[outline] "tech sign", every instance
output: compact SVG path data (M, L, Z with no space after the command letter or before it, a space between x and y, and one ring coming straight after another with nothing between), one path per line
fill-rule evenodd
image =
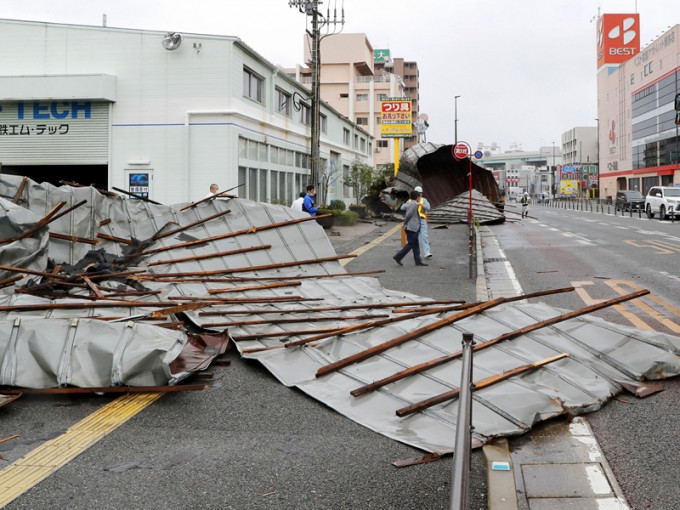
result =
M639 14L603 14L599 19L597 25L597 64L598 70L602 65L609 64L619 64L625 62L639 53L640 49L640 25Z

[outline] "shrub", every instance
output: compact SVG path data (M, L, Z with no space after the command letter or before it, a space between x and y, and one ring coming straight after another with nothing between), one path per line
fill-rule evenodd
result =
M335 215L335 218L338 225L343 226L350 226L356 224L359 218L358 212L350 211L343 211Z
M343 211L346 209L346 204L341 200L332 200L329 207L328 208L332 210L336 210Z

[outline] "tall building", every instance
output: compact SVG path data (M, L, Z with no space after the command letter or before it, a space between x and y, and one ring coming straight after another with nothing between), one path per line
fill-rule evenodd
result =
M321 99L365 129L375 138L373 148L375 166L394 162L394 138L381 138L381 116L380 101L390 98L409 98L412 102L412 121L416 122L419 115L419 73L417 63L399 58L392 58L389 49L374 49L366 35L362 33L342 33L322 38L320 45L320 83ZM312 78L310 43L309 36L304 36L304 60L307 65L286 71L302 83L311 88ZM414 127L411 138L405 138L399 145L400 152L418 142L418 137Z
M639 190L645 194L653 185L680 186L680 139L675 102L680 92L680 25L675 25L641 51L639 41L640 23L639 14L604 14L598 22L598 131L600 190L601 198L613 198L619 190Z

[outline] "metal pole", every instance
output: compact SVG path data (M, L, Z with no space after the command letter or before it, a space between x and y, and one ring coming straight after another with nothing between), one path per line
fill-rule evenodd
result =
M458 142L457 129L458 120L457 111L457 99L462 96L458 95L454 97L454 144Z
M320 46L320 35L318 15L318 8L319 0L314 0L312 20L312 37L313 41L312 54L313 71L312 82L312 108L311 131L311 180L317 189L323 193L319 181L320 153ZM321 201L326 201L326 196L320 196Z
M470 457L471 449L472 417L472 393L474 386L472 380L473 363L472 359L473 333L463 333L462 346L462 358L461 379L453 465L451 510L469 510L469 478L471 461Z
M474 268L475 264L474 257L473 212L472 207L472 198L473 182L471 158L468 158L469 166L469 209L468 216L469 238L469 277L471 280L474 276Z

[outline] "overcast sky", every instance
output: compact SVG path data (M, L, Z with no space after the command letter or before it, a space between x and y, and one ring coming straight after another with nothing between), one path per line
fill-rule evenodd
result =
M420 111L429 117L428 142L454 143L454 96L458 95L458 139L466 141L475 148L478 142L498 143L504 151L516 146L527 151L559 142L562 133L576 126L595 126L597 117L595 23L598 13L640 13L642 48L673 25L680 23L680 0L344 0L345 24L343 33L365 33L374 48L390 48L392 56L418 62L420 72ZM288 5L287 0L0 0L0 18L101 26L104 13L107 17L107 26L116 27L238 36L273 63L288 67L302 62L306 16ZM336 5L340 10L343 0L323 0L322 10Z

